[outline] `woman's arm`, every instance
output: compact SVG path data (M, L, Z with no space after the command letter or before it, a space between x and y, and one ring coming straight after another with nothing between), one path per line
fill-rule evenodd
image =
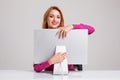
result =
M66 37L68 32L73 29L88 29L88 33L89 35L93 33L95 30L92 26L84 24L72 24L74 25L69 25L61 27L59 27L59 29L57 33L55 34L58 35L58 38L65 38Z
M73 29L88 29L88 34L92 34L95 30L92 26L84 24L73 24Z
M58 52L58 53L53 55L51 58L44 62L38 64L34 64L33 67L34 67L34 71L39 72L40 72L45 69L56 63L62 62L67 56L67 53L66 52L62 53Z
M34 71L39 72L40 72L45 69L49 67L50 66L48 62L49 61L46 61L38 64L34 64L33 67L34 67Z

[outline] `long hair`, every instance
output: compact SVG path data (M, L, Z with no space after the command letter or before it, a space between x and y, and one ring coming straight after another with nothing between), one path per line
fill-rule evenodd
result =
M43 30L44 29L48 28L47 19L49 14L51 10L55 10L59 11L60 15L61 15L61 19L60 24L59 26L63 27L64 25L64 20L62 12L59 8L55 6L50 6L52 7L48 8L44 15L42 26Z

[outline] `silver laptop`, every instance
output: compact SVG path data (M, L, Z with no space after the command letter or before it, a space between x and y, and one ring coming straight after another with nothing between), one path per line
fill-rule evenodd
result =
M58 35L57 37L56 34L58 30L56 29L41 29L39 30L34 30L34 63L40 63L47 60L52 56L55 54L55 50L56 46L63 46L63 44L66 48L68 55L68 64L87 64L88 48L88 30L86 29L81 29L73 30L69 31L66 38L62 39L58 39Z

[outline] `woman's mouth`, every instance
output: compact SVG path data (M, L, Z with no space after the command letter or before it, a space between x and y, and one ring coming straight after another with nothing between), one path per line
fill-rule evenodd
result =
M52 23L53 25L57 25L59 23Z

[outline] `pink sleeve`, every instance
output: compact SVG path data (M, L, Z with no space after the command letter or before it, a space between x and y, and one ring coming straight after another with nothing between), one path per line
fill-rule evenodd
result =
M45 69L50 66L48 63L48 61L44 61L46 62L43 62L39 64L35 64L33 65L34 69L34 71L39 72L40 72L44 69Z
M73 24L73 29L88 29L88 34L92 34L95 30L93 27L85 24Z

